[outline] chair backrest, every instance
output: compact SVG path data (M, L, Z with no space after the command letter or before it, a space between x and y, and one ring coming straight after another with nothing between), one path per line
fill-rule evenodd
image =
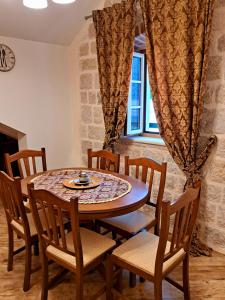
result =
M96 165L94 168L98 169L107 170L114 172L119 173L120 163L120 154L115 154L111 152L106 150L92 151L92 149L88 149L88 168L92 168L93 166L92 159L95 158L96 158Z
M166 178L167 164L166 162L162 162L161 164L151 159L147 158L138 158L130 159L129 156L125 156L125 175L130 176L130 172L132 165L135 169L135 176L137 179L141 179L144 183L148 183L149 189L149 201L146 203L156 207L156 218L160 219L160 213L161 209L160 209L163 198L164 191ZM153 187L154 177L158 172L159 176L159 182L156 193L157 191L156 203L154 203L150 202L152 194Z
M16 178L14 179L10 177L4 172L0 170L0 198L2 202L5 212L8 223L12 225L14 229L18 232L19 235L22 235L22 237L26 237L30 236L30 232L29 225L26 213L26 210L23 203L23 199L21 189L21 185L20 178Z
M33 190L33 183L28 184L28 185L29 196L31 204L32 212L34 220L38 234L41 247L43 252L50 245L58 249L63 252L74 256L74 264L76 261L76 268L83 268L83 256L81 240L80 236L80 232L78 210L78 198L76 197L70 199L70 201L66 201L47 190ZM66 239L64 219L66 215L71 221L73 239L74 247L74 251L68 250L68 244Z
M13 177L12 164L12 163L17 162L20 175L21 179L22 178L29 176L38 172L36 162L36 158L39 157L41 158L43 171L47 171L46 157L45 148L41 148L41 150L22 150L14 154L10 155L7 153L5 153L5 164L7 172L9 176ZM32 164L32 168L31 170L31 166Z
M176 200L171 202L169 201L163 201L162 206L161 227L158 248L157 252L155 268L156 272L161 270L163 263L172 257L183 248L186 253L188 251L191 241L192 234L194 226L196 221L198 210L200 198L200 191L201 185L199 181L194 188L189 188ZM172 231L170 234L171 221L173 221L173 226ZM169 247L168 244L169 236L171 236L170 241Z

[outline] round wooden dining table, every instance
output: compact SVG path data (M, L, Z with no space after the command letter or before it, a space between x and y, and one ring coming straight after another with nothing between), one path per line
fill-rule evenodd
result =
M21 180L21 184L22 192L25 197L28 197L28 193L27 184L31 182L36 178L41 175L47 175L56 172L66 170L79 170L92 171L104 174L109 174L122 179L129 183L131 187L130 191L126 194L112 201L97 203L83 204L79 204L79 212L81 220L89 220L100 219L104 218L113 217L126 214L136 210L145 204L148 199L148 186L140 180L124 175L108 171L102 170L91 169L83 168L66 168L62 169L51 170L35 174L27 177Z

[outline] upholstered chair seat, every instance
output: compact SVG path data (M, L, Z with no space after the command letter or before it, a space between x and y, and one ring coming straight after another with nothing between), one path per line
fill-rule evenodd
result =
M102 221L107 223L113 226L129 233L132 235L134 235L140 231L144 228L148 227L152 227L156 224L155 213L155 208L153 207L148 206L148 211L137 210L128 214L116 217L103 219Z
M131 266L133 266L153 276L155 275L155 265L158 246L159 241L159 237L149 232L141 232L124 243L113 251L113 255L117 257L121 260L127 263ZM163 273L166 273L171 266L180 258L181 258L186 254L182 247L176 254L166 261L164 262L163 267ZM165 254L169 253L171 244L168 240L167 242Z
M82 245L83 253L83 263L84 267L85 267L104 253L105 253L111 249L115 246L115 242L111 239L84 228L80 228L81 241ZM76 269L76 263L74 249L74 245L73 241L72 232L69 232L66 236L67 248L73 255L64 252L51 245L48 246L46 250L48 257L52 257L63 262L68 264L72 268Z

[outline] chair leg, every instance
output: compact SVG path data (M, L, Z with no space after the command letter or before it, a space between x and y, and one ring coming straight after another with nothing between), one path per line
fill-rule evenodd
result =
M78 276L76 276L76 300L82 300L84 299L83 296L84 291L82 290L84 289L83 284L83 276L80 275L82 274L78 274Z
M113 284L113 266L112 261L110 257L111 256L108 256L106 262L106 300L113 300L112 290Z
M129 274L129 285L132 289L133 288L136 286L136 274L135 274L131 272Z
M94 231L98 233L101 233L101 229L99 225L98 225L96 221L95 220L94 227Z
M35 241L33 246L34 252L34 256L39 256L39 246L38 241Z
M162 300L162 280L159 281L161 282L155 282L154 285L154 300Z
M116 283L115 287L121 294L122 292L122 283L123 271L121 267L118 272Z
M112 232L112 239L115 240L117 239L117 233L113 231Z
M7 271L12 271L13 267L13 258L14 244L13 231L9 223L8 225L8 262Z
M26 243L25 256L25 271L24 280L23 289L25 292L29 290L30 286L31 269L31 264L32 254L31 245L30 243Z
M184 298L185 300L189 300L190 299L190 295L189 278L189 254L186 254L186 255L183 261L183 282L184 294Z
M47 257L43 254L42 255L42 289L41 300L47 300L48 296L48 261Z

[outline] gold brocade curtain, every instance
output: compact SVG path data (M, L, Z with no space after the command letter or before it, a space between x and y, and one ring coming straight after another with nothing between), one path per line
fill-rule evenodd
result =
M100 85L100 89L105 126L105 138L103 148L113 150L115 144L118 140L123 130L126 117L128 97L130 81L133 48L135 33L135 19L136 15L135 0L128 0L114 5L111 7L105 8L102 10L93 11L93 19L96 31L96 37L99 75Z
M187 178L187 185L191 185L201 176L201 169L207 158L212 147L216 142L216 136L211 136L205 146L199 146L199 137L200 125L203 109L203 99L205 88L209 44L213 10L213 4L214 0L140 0L146 34L146 52L150 78L150 82L155 110L161 136L162 136L170 153L177 164L183 171Z

